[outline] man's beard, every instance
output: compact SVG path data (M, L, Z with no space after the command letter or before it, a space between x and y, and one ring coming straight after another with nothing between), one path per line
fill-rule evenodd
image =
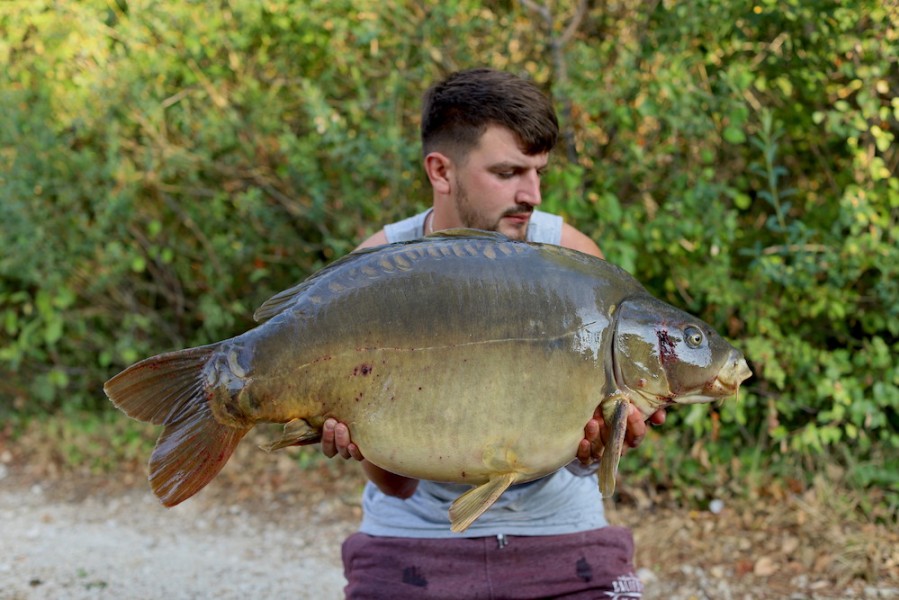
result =
M529 214L533 213L533 207L526 205L519 205L512 209L507 209L498 219L492 219L478 210L471 201L464 186L457 182L457 189L455 197L455 203L459 217L464 227L489 231L498 231L503 217L513 215ZM527 226L515 228L509 232L504 231L500 232L513 239L524 241L527 235Z

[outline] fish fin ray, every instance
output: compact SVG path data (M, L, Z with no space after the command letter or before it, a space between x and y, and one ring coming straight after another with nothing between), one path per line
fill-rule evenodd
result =
M194 409L178 421L167 425L158 440L149 463L149 478L152 490L166 507L171 507L191 497L208 484L221 470L240 441L249 430L221 424L216 420L205 400L201 403L192 404Z
M294 419L284 424L283 431L280 438L269 444L260 445L259 447L266 452L271 452L289 446L296 446L313 444L319 442L322 436L321 429L312 427L305 419Z
M284 311L294 304L295 299L309 288L320 275L323 271L319 271L308 279L292 287L277 293L266 301L254 312L253 317L254 321L261 323L271 319Z
M473 522L492 506L504 491L518 479L519 475L513 472L495 475L488 482L468 491L457 498L452 504L449 510L452 531L458 533L468 528Z
M262 304L255 312L253 316L254 320L260 323L268 320L283 312L293 305L298 297L321 278L329 276L335 269L343 267L373 252L383 251L387 246L413 246L428 238L473 238L492 239L498 241L509 241L508 237L500 233L475 229L458 228L438 231L430 234L423 238L380 245L362 249L358 249L336 260L301 282L287 289L277 293Z
M336 260L299 283L274 295L263 303L254 313L253 318L258 323L264 322L283 312L294 304L295 300L311 286L320 279L329 275L336 269L357 260L366 255L383 248L383 245L356 250Z
M109 380L104 385L104 391L114 405L131 417L141 421L157 424L167 424L180 420L184 412L190 410L190 404L200 396L205 403L205 384L202 377L202 369L220 344L213 344L162 354L148 358L129 367Z
M599 469L599 484L602 497L611 497L615 491L617 471L620 458L623 449L626 430L629 402L624 396L612 398L612 409L607 417L611 430L611 437L603 452Z
M154 492L166 506L174 506L198 492L215 477L230 457L239 441L249 429L223 425L216 420L209 405L203 369L220 344L215 344L158 355L144 360L126 369L106 382L103 389L114 405L133 418L150 423L166 425L149 460L149 481Z

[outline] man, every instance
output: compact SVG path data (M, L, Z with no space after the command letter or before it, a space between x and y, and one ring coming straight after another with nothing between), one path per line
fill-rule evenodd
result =
M349 598L484 598L607 597L604 592L630 593L616 597L637 598L642 588L633 568L633 542L628 529L607 526L594 472L607 434L599 413L585 425L585 435L570 466L544 478L512 487L463 534L452 534L447 513L449 505L466 486L416 480L385 471L364 460L347 427L330 418L324 425L322 447L325 455L360 459L368 481L363 496L364 517L359 531L344 542L343 555ZM551 103L534 84L507 73L484 69L457 72L428 90L424 98L422 129L424 167L433 189L433 208L423 213L386 227L361 244L360 248L413 239L444 229L466 227L497 231L515 239L557 244L599 257L602 252L592 240L557 217L535 210L541 203L540 179L558 135L558 123ZM632 447L641 443L646 427L638 411L633 408L628 421L627 443ZM661 410L650 421L661 425L665 415Z

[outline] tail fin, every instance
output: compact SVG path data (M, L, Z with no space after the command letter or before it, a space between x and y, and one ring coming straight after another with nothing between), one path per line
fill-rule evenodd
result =
M203 368L217 348L217 344L164 354L146 359L128 368L104 384L104 391L113 403L126 414L141 421L165 425L165 429L159 438L149 463L149 478L153 491L165 506L174 506L195 494L216 476L230 457L238 443L249 430L221 424L215 418L210 409L207 388L203 376Z

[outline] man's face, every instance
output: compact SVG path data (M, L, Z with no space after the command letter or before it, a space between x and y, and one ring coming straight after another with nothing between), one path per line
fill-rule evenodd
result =
M490 126L483 134L477 147L470 151L464 163L456 164L453 199L461 226L500 232L513 239L524 240L532 212L541 202L540 179L548 161L548 154L527 155L520 148L514 134L504 127Z

